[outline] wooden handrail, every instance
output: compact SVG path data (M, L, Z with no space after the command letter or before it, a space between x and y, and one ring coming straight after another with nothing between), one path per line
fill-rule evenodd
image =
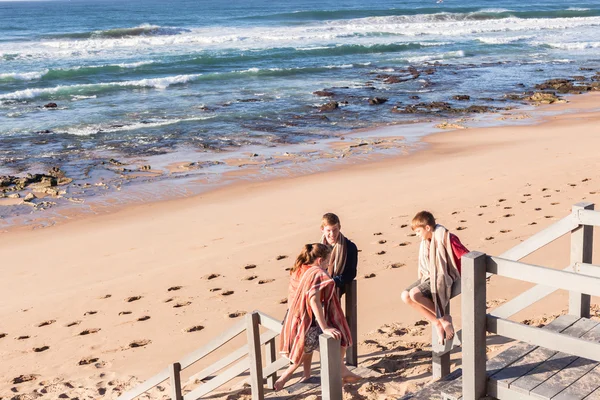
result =
M600 212L595 211L591 210L579 210L577 213L577 218L579 223L583 225L598 226L600 226Z

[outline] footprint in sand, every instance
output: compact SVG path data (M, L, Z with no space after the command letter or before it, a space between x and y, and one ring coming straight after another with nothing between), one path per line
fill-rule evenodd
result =
M580 182L586 182L592 179L588 178L585 178Z
M379 244L383 244L387 243L387 240L379 240L378 242Z
M244 311L238 311L228 314L229 319L230 318L235 318L240 317L246 315L246 312Z
M37 325L38 327L42 327L50 325L56 322L56 320L49 320L45 321Z
M111 294L107 294L99 298L102 299L107 299L112 297L112 296Z
M179 302L174 305L173 304L173 308L178 308L187 306L192 304L192 303L188 301L186 302Z
M549 218L553 218L553 216L549 215L548 216L544 216L544 218L551 219Z
M366 279L369 279L377 276L376 275L375 273L372 273L364 275L365 280Z
M513 214L506 214L502 216L506 218L512 217L515 215Z
M467 229L467 227L461 226L460 226L456 228L457 231L461 231Z
M21 375L12 379L12 384L18 384L22 383L36 380L39 375L35 374L29 374L27 375Z
M487 205L481 205L478 207L483 208L487 208Z
M410 233L406 235L409 237L415 237L416 235L416 233Z
M93 357L88 357L81 359L78 363L78 365L82 366L83 365L88 365L96 362L99 361L99 358Z
M552 202L551 205L557 205L561 203L558 202Z
M87 335L99 332L102 329L98 328L94 328L90 329L86 329L78 334L82 336Z
M129 347L132 348L142 347L147 345L151 343L151 340L135 340L129 344Z
M398 245L398 246L402 247L406 246L410 244L410 242L403 242Z
M43 346L41 347L33 348L33 351L36 352L42 352L47 350L51 347L47 346Z
M527 194L523 194L523 196L528 197L529 197L532 195L528 193Z
M535 211L540 211L543 209L541 208L537 207L539 208L535 208Z
M213 292L214 292L222 290L221 288L212 288L208 291Z
M265 279L264 280L260 280L259 279L258 284L261 284L259 285L270 283L274 281L276 279Z
M230 290L226 291L220 294L223 296L229 296L235 293L233 292L235 291Z
M541 191L543 192L548 190L548 188L542 188Z
M589 194L594 195L598 192L592 191L590 192L589 193Z
M560 192L561 190L560 189L556 189L555 192Z
M74 321L66 325L64 326L66 327L70 327L78 325L82 322L80 321Z
M243 280L250 281L254 280L255 279L259 277L255 275L251 275L253 276L247 276L243 278Z
M508 206L504 207L505 211L506 210L512 209L512 207Z
M468 221L466 220L461 220L458 222L462 223L466 223Z
M390 265L390 268L395 269L400 268L406 265L403 263L394 263Z
M196 332L200 331L204 329L204 326L198 325L188 328L184 331L189 333L193 332Z
M404 228L408 226L408 224L403 224L402 223L401 228Z
M527 225L537 225L537 222L532 222Z
M132 311L122 311L118 313L119 316L123 315L127 315L132 314Z
M181 286L173 286L169 288L168 287L167 291L176 291L181 289L183 287Z
M125 299L128 302L133 302L141 299L143 297L141 296L131 296L133 297L129 297Z
M168 303L173 301L175 299L173 298L169 298L165 300L164 303Z
M376 236L382 235L382 232L377 232L375 233L372 234Z
M507 230L500 230L500 233L508 233L512 231L509 229L505 229Z
M208 280L211 280L217 278L221 276L220 274L211 273L211 274L205 276L204 278Z
M253 269L257 267L257 266L253 264L249 264L244 267L246 270L251 269Z
M20 336L15 339L19 340L25 340L30 338L30 336L29 336L23 335L25 336Z
M141 322L149 320L152 317L148 316L143 316L139 318L138 317L137 321Z
M551 197L551 195L545 195L542 197L547 198Z
M277 261L284 259L288 257L287 255L278 255L276 258Z
M91 310L93 311L88 311L84 313L84 316L91 315L93 315L97 313L97 311Z
M461 212L459 211L455 211L450 214L454 215L458 214Z
M288 303L288 299L286 298L282 299L279 301L279 304L286 304Z
M485 215L483 213L480 213L476 215L479 216L479 217Z
M383 250L380 251L375 254L379 255L383 255L387 253Z
M7 335L7 333L0 333L0 339L6 337Z
M495 238L492 236L488 236L490 237L486 237L485 240L492 240Z
M489 220L488 223L492 224L496 222L495 220Z
M567 184L572 187L576 187L577 185L578 184L571 183Z
M498 199L498 202L502 202L506 201L506 199Z

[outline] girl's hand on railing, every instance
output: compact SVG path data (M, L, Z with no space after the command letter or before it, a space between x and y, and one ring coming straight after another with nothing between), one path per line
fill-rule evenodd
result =
M341 332L338 330L334 328L325 328L327 329L323 329L323 333L325 333L333 337L334 339L339 340L341 339Z

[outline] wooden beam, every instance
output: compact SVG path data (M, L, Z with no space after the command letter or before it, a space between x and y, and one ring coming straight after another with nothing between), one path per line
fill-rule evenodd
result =
M181 370L181 365L178 363L174 363L169 367L170 371L171 397L172 400L183 400L181 389L181 380L180 376Z
M497 257L488 257L487 266L487 271L502 276L561 289L577 291L588 294L600 296L600 278L594 278L563 270L557 270L550 268L508 260Z
M476 252L472 252L462 257L462 310L462 331L463 343L462 347L463 363L463 400L477 400L486 395L486 271L486 261L487 257L484 253Z
M321 334L319 340L321 363L321 376L322 400L341 400L343 397L341 372L340 368L341 356L340 352L341 348L340 341L326 334Z
M595 343L542 329L531 327L515 322L488 315L486 319L487 321L487 331L535 345L581 357L587 358L596 361L600 361L600 343ZM465 345L463 342L463 349Z
M250 366L249 358L244 358L236 364L224 371L216 377L198 387L184 396L184 400L197 400L206 394L216 389L247 371Z
M548 244L574 229L579 225L578 219L572 213L566 217L560 220L522 242L518 245L505 252L500 255L501 258L512 260L519 260Z
M260 318L259 323L266 328L270 330L279 334L281 333L282 327L282 321L275 319L275 318L263 313L259 311L257 311L258 314Z
M131 390L119 396L117 400L132 400L149 390L166 380L169 379L170 373L170 368L167 368L150 378Z
M571 232L571 264L580 263L592 263L593 238L593 226L589 225L581 225ZM587 318L590 316L590 295L576 291L569 291L569 314ZM577 214L581 211L594 209L594 203L577 203L572 208L572 213Z
M357 308L357 283L355 279L352 282L346 285L345 300L345 316L351 332L353 344L346 349L346 364L352 366L358 366L358 346L357 327L358 323Z
M192 383L197 380L203 380L209 376L229 365L248 354L248 346L247 344L237 349L225 357L214 363L197 373L189 377L187 381L186 385ZM261 340L260 338L261 345L276 337L277 333L271 331L267 331L261 335Z
M259 329L260 317L257 311L246 315L247 329L246 327L247 335L250 366L251 391L253 400L264 400L263 371L261 355L260 334Z
M265 348L265 357L267 366L272 364L276 361L277 353L275 340L272 339L266 343ZM274 385L277 379L277 370L267 375L263 370L264 376L262 377L266 378L267 384L267 388L274 389Z
M240 321L233 326L228 330L218 337L212 340L206 345L199 349L191 353L178 361L183 369L188 367L202 358L211 353L241 333L246 329L246 324L244 321Z
M580 224L585 225L600 226L600 213L592 210L586 209L582 209L577 212L577 219Z

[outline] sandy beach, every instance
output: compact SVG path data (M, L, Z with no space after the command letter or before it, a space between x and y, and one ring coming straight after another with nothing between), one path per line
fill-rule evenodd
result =
M529 114L551 111L557 113L536 125L456 130L427 136L425 149L411 154L297 177L255 182L242 182L195 197L133 206L106 215L82 217L45 229L23 229L0 234L1 269L0 306L0 399L59 398L59 394L81 398L116 398L121 391L155 374L169 363L198 348L236 322L244 313L257 309L280 319L284 314L289 268L303 244L319 240L319 219L324 212L335 212L342 220L342 232L360 248L358 277L359 362L377 363L392 346L387 342L402 340L426 352L431 328L417 323L421 318L400 301L400 291L416 279L418 241L409 228L411 216L423 209L431 210L442 225L459 235L466 247L496 256L569 213L572 205L580 201L600 202L600 113L600 93L571 97L568 104L544 106ZM428 361L404 364L390 374L397 377L393 385L369 391L367 381L351 389L368 399L386 398L413 389L428 381ZM552 268L565 267L569 261L569 237L562 238L525 260ZM567 308L567 293L559 292L515 316L515 320L553 316ZM528 288L529 284L494 278L489 287L488 299L498 305ZM460 326L460 300L452 303L454 318ZM30 381L15 383L21 375L33 375ZM220 356L207 357L205 365ZM520 118L518 110L508 118Z

